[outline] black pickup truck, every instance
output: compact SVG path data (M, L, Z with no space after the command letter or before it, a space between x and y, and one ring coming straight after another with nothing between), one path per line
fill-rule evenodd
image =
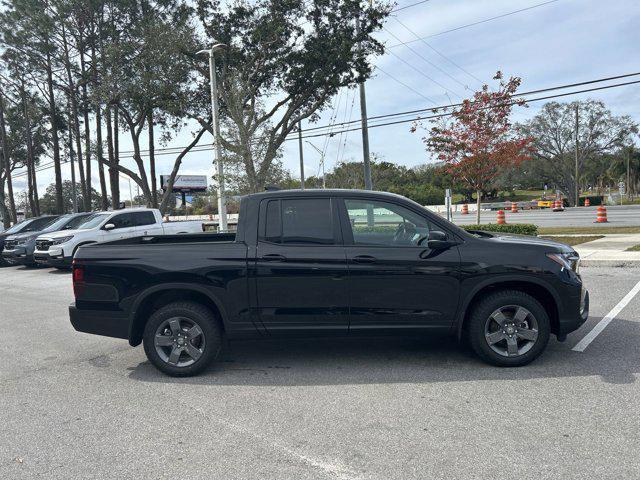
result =
M481 359L498 366L522 366L537 358L545 348L551 333L563 341L568 333L577 329L588 317L588 296L579 274L579 257L571 247L537 238L464 231L404 197L382 192L343 190L293 190L256 193L242 198L237 233L150 236L80 247L73 261L73 282L76 301L70 308L71 322L77 331L126 339L133 347L142 343L149 360L166 375L185 376L199 373L218 356L224 337L270 337L278 335L382 335L451 334L467 340Z

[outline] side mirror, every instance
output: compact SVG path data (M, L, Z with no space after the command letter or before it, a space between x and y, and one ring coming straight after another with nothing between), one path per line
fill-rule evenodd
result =
M109 231L113 229L115 229L115 224L111 223L108 223L103 226L103 229Z
M452 246L457 244L457 242L447 240L447 236L444 232L440 231L430 231L428 237L427 244L428 248L434 250L450 248Z

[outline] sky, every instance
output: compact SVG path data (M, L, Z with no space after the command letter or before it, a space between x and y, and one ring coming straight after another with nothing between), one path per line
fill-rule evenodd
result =
M377 36L392 52L371 60L377 68L366 86L368 116L372 116L448 104L469 96L482 85L478 80L491 84L496 70L522 78L521 92L640 71L640 3L636 0L554 0L518 13L471 26L467 25L543 3L545 0L431 0L403 9L419 0L397 0L397 12L393 13ZM385 160L410 167L430 162L418 133L410 133L411 123L369 129L370 152ZM629 115L640 124L640 84L566 97L562 101L592 98L603 100L615 115ZM362 139L360 130L326 139L322 137L309 139L318 148L325 151L325 168L329 172L338 161L362 161ZM358 119L361 112L357 89L345 89L333 99L333 106L324 110L316 126ZM190 153L183 161L182 174L212 174L212 151ZM300 172L298 142L284 142L283 164L297 178ZM304 143L305 176L319 175L320 154ZM523 121L535 115L544 102L514 109L514 121ZM188 127L176 134L166 147L177 147L189 143L194 127ZM157 156L157 174L170 173L174 155ZM41 193L53 180L53 169L38 173L38 182ZM124 200L129 198L129 182L122 178L121 194ZM121 151L128 151L132 147L125 134L121 134ZM15 183L17 190L24 189L26 177L17 177ZM428 39L398 46L394 45L416 39L416 35ZM63 165L63 177L70 180L70 167ZM211 136L205 136L199 145L211 144ZM133 165L132 159L124 159L123 164ZM303 130L314 125L303 123ZM98 188L97 176L92 182Z

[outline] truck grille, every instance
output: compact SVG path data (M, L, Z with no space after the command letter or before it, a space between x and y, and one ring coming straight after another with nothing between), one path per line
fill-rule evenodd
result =
M18 242L13 240L8 240L10 241L5 241L5 249L10 250L14 250L17 245Z
M52 241L48 240L37 240L36 243L36 250L41 251L48 251L52 244Z

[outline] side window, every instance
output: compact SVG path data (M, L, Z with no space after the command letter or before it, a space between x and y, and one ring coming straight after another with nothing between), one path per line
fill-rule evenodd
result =
M286 199L269 201L265 210L265 225L262 239L273 243L330 245L335 243L332 211L330 199L305 198L307 199Z
M156 223L155 217L152 211L146 211L144 212L137 212L132 214L134 218L134 226L139 226L152 225Z
M117 215L111 218L107 223L112 223L115 225L115 229L128 228L134 226L134 214L132 213L123 214Z
M386 202L345 199L345 204L353 235L355 245L404 246L415 246L428 237L431 227L428 220L410 210L398 205Z
M265 229L264 240L275 243L280 243L282 234L281 214L280 207L280 200L270 200L267 205L266 212Z

